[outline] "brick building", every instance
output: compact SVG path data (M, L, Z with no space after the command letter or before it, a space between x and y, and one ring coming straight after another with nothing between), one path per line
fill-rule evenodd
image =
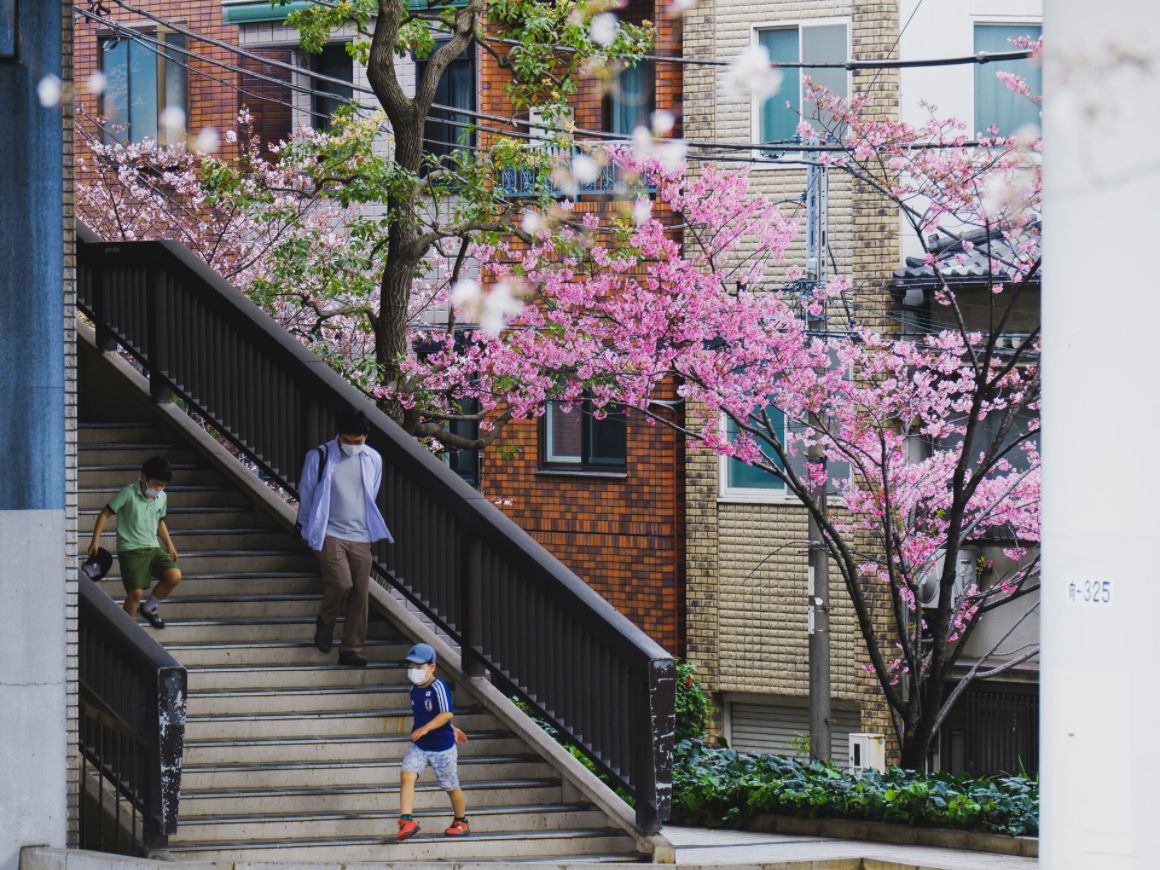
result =
M541 419L509 422L496 443L483 453L480 465L482 490L520 525L673 654L684 654L686 644L684 628L685 592L684 444L671 428L651 424L640 414L614 415L598 421L584 407L568 413L551 405ZM677 65L644 61L635 69L623 70L607 92L594 78L582 82L572 107L578 140L591 139L581 131L598 131L627 136L655 110L668 110L680 119L682 108L681 68ZM638 23L647 19L655 24L657 56L681 55L681 18L664 15L662 0L634 0L617 13L622 21ZM506 117L513 113L504 90L508 74L488 58L480 72L480 111ZM610 215L624 211L636 191L609 192L577 197L577 211ZM680 413L673 384L667 384L656 398L675 406L665 413ZM668 213L657 205L655 215L664 221Z

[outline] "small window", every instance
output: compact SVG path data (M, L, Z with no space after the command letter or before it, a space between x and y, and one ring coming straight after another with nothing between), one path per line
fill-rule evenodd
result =
M275 63L290 65L294 63L294 51L289 48L255 48L250 52L268 60L255 57L243 56L238 59L238 65L248 72L256 75L243 76L243 87L247 93L239 93L239 108L247 108L253 117L253 132L266 147L290 140L294 127L293 109L294 95L291 85L291 71Z
M324 91L327 95L315 93L312 98L312 113L311 125L315 130L326 131L331 128L334 113L353 98L353 87L349 84L341 84L331 81L311 79L312 87L317 91ZM326 44L321 53L312 57L311 66L314 71L331 78L340 79L344 82L353 83L353 62L344 43Z
M100 40L99 64L108 81L101 99L100 111L106 120L105 142L127 141L137 143L149 139L164 145L176 143L169 141L164 128L159 128L159 116L166 108L178 108L187 118L187 73L184 54L166 48L183 49L186 43L185 35L168 32L148 36L160 41L165 47L127 37L113 37Z
M821 117L815 100L807 100L804 78L808 77L817 84L826 88L839 98L847 99L849 95L849 78L846 69L798 67L782 68L782 81L778 92L766 99L760 108L760 127L758 133L762 142L788 143L794 140L797 126L802 119L815 121L815 128L828 129L833 127L833 115ZM784 63L820 63L843 62L848 61L848 31L846 23L836 24L810 25L757 31L758 43L766 48L772 61Z
M617 76L612 89L603 102L603 127L606 132L629 137L637 126L649 126L651 114L655 107L655 82L654 65L652 61L642 61L634 67L625 67Z
M604 418L598 418L589 400L565 410L562 404L554 402L548 404L541 425L542 463L546 467L600 470L620 470L626 466L626 436L627 422L624 410L619 408L608 410Z
M1040 127L1039 107L1028 97L1011 90L998 77L998 73L1012 73L1025 79L1033 96L1042 94L1042 73L1039 65L1028 58L995 63L977 64L974 69L974 97L975 131L984 134L995 126L1001 135L1011 135L1026 126ZM1017 37L1040 38L1042 28L1037 25L1014 25L980 24L974 27L974 47L976 52L1008 52L1016 50L1010 40Z
M465 110L460 112L432 107L424 131L424 151L435 158L449 155L455 150L474 147L476 139L472 126L476 122L472 114L477 111L476 94L476 68L474 47L470 46L448 66L437 86L433 102L437 106L444 106ZM416 77L421 79L427 66L427 60L418 60L416 64ZM441 47L444 43L436 43L436 50Z

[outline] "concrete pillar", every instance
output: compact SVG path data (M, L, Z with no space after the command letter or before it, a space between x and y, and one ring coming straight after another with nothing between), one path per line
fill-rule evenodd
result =
M47 75L61 76L61 6L55 2L0 2L0 113L0 153L5 163L0 178L0 452L4 464L0 477L0 870L16 870L22 845L65 846L67 826L66 588L65 579L65 419L62 124L59 106L42 106L36 87Z
M1155 144L1160 140L1160 7L1152 0L1106 0L1097 7L1068 0L1050 0L1046 3L1044 274L1043 532L1041 766L1042 796L1041 866L1055 870L1144 870L1160 863L1157 730L1160 725L1160 647L1154 630L1160 611L1160 583L1154 550L1160 470L1150 451L1160 424L1160 390L1156 385L1156 330L1160 315L1155 258L1160 172Z

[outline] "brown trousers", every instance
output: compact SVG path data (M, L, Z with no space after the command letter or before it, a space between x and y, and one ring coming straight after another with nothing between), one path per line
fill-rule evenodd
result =
M325 625L334 625L345 600L345 622L340 652L361 652L365 646L368 614L368 591L372 561L371 544L348 541L328 536L324 540L323 549L315 553L319 561L324 590L319 616Z

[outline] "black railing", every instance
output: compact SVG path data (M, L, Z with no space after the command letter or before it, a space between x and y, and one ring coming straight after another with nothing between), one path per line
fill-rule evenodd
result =
M82 768L80 787L81 848L128 854L144 854L164 847L177 826L186 705L186 670L151 638L90 579L81 574L79 596L80 747Z
M148 375L155 398L173 392L240 449L280 486L295 494L305 451L335 434L335 414L344 406L360 406L372 421L369 443L384 456L384 474L378 500L396 540L376 546L377 575L409 598L462 646L464 669L473 676L488 672L500 687L525 699L635 798L638 827L655 832L669 813L675 690L673 658L361 394L182 246L168 242L103 243L80 231L78 305L94 320L102 348L118 345L137 359Z
M553 178L553 170L559 169L571 176L573 159L586 153L579 149L547 144L527 145L524 153L534 156L527 166L504 166L500 171L500 186L506 196L519 198L545 195L556 198L587 196L598 196L606 198L630 198L640 194L654 194L656 190L655 182L645 174L638 175L610 162L599 169L595 177L590 180L575 182L571 188L562 185Z

